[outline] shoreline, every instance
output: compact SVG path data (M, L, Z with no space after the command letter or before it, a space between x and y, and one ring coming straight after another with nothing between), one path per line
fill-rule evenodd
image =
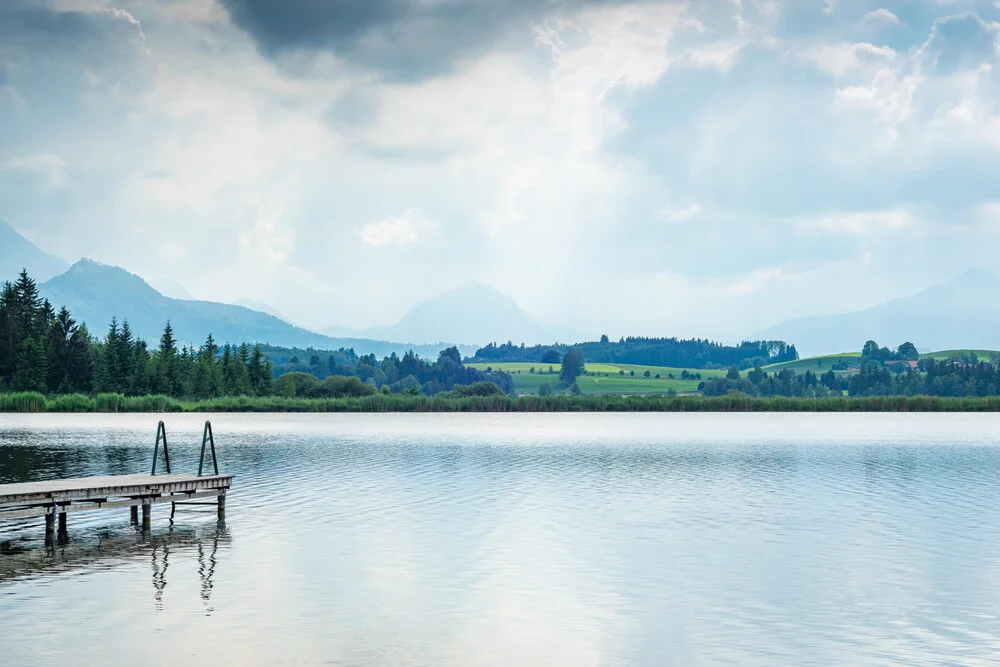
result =
M346 398L227 397L198 400L182 400L164 396L123 396L118 394L46 396L32 393L0 394L0 413L177 413L260 412L283 413L306 412L320 413L443 412L794 412L1000 412L1000 396L974 397L885 396L881 397L835 397L817 398L783 397L756 398L734 394L712 397L696 395L668 395L502 396L446 398L396 394Z

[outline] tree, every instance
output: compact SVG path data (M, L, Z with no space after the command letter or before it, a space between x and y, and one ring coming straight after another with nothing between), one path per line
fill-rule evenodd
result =
M462 364L462 357L456 345L445 349L440 352L439 361L445 359L449 359L460 365Z
M732 380L738 380L740 377L739 369L735 366L731 366L728 370L726 375L727 379Z
M29 337L24 339L16 361L17 367L13 384L15 390L45 392L47 388L47 360L44 346L35 337Z
M539 396L550 396L553 390L551 384L545 382L540 385L539 390Z
M910 360L914 361L919 360L920 355L914 344L911 342L905 342L898 347L897 354L901 360Z
M585 369L584 357L582 352L578 350L569 350L563 358L560 374L560 378L568 385L575 383L577 377L584 373Z
M543 353L541 357L540 362L544 364L556 364L560 363L561 359L560 355L558 351L554 349L549 349Z

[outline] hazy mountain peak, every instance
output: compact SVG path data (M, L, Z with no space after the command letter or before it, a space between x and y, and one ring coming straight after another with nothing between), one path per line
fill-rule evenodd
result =
M1000 275L987 269L980 267L972 267L949 281L939 286L942 287L950 285L959 286L995 288L1000 285Z
M61 272L66 270L68 264L63 260L45 252L29 241L7 222L0 220L0 281L14 280L22 269L27 269L29 275L37 281L44 281Z
M74 263L66 272L48 281L50 288L73 283L76 289L95 293L104 289L108 295L117 295L121 297L154 297L165 298L142 278L120 267L104 264L88 258L84 258Z
M893 299L861 311L841 314L796 318L768 328L755 337L784 340L795 344L802 356L859 350L865 341L870 339L892 348L908 340L921 349L950 349L963 348L1000 349L1000 313L989 305L1000 289L1000 274L975 266L948 281L913 294Z
M413 306L395 325L370 328L362 333L366 336L405 343L434 343L445 342L455 344L480 345L490 342L545 343L554 341L550 333L520 308L513 299L492 287L476 280L470 280ZM330 328L326 333L340 333L342 329Z

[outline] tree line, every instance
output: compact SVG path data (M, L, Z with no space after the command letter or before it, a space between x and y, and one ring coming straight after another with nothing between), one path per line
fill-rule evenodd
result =
M480 371L464 366L457 347L442 350L437 361L429 364L411 351L400 357L395 354L378 361L374 354L360 357L350 348L327 353L323 359L314 351L301 360L295 350L283 357L287 361L275 366L265 350L283 353L281 348L272 348L259 344L219 345L210 333L200 347L178 344L168 321L156 347L150 349L146 342L134 335L127 321L112 320L104 338L95 337L83 323L78 323L64 306L57 313L48 300L41 297L36 282L23 270L16 281L0 285L0 391L39 392L44 394L115 393L127 396L157 395L203 399L227 396L269 396L275 394L324 397L361 396L384 388L389 393L415 392L431 395L487 381L506 394L514 389L509 373ZM298 375L276 386L275 378L288 374ZM479 394L489 389L478 387ZM308 373L311 380L300 377Z
M556 363L571 349L579 350L590 363L612 363L689 368L724 368L734 365L741 368L749 368L799 359L796 347L781 341L744 341L737 345L726 345L705 339L695 339L628 337L615 342L609 340L607 336L602 336L600 340L569 345L516 345L511 342L500 344L492 343L478 350L472 359L476 362L527 362Z
M266 396L272 392L273 368L259 345L217 345L210 333L202 347L178 346L168 321L157 347L150 350L145 341L134 336L127 322L113 319L103 340L93 336L84 323L77 323L67 308L54 309L47 299L42 299L35 281L23 270L15 282L5 282L0 289L0 391L27 391L51 394L86 393L116 393L128 396L159 394L175 397L209 398L223 396Z
M483 371L465 366L457 346L440 351L437 361L429 362L416 355L412 350L400 356L393 353L380 360L373 354L357 356L353 349L347 348L322 354L314 350L308 350L300 357L297 353L276 368L281 395L296 396L327 397L341 395L365 396L365 390L357 388L357 384L346 385L330 378L355 378L362 384L387 393L417 393L431 396L480 383L493 383L501 393L512 393L513 380L509 373L498 371ZM486 391L481 387L477 391Z
M922 359L913 343L905 342L894 351L868 340L863 348L856 372L845 373L832 370L819 374L808 370L802 375L788 368L769 373L758 367L742 375L737 367L731 367L724 378L712 378L700 384L699 389L705 396L720 396L736 391L751 397L768 397L775 396L821 398L846 393L851 397L904 396L957 397L984 397L1000 395L1000 358L980 362L974 355L946 360Z

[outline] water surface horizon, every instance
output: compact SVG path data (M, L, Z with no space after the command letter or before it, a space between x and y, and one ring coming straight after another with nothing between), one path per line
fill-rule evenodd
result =
M0 653L7 664L147 662L186 664L222 659L238 664L438 665L988 664L1000 656L1000 414L897 413L385 414L0 415L0 483L148 471L157 420L167 422L174 472L196 472L203 419L213 421L222 470L236 475L224 525L209 514L180 513L170 526L166 507L154 507L152 534L138 536L128 523L128 512L111 510L71 516L69 544L46 550L40 522L0 521Z

